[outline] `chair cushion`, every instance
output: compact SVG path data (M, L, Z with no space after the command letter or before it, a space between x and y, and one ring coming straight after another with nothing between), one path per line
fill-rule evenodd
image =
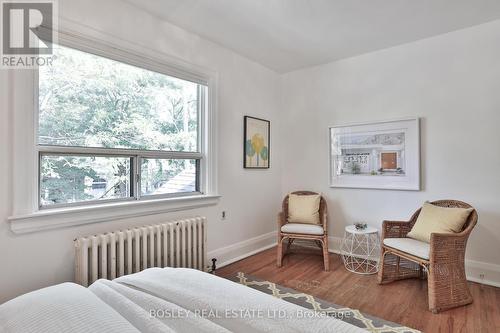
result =
M288 222L295 223L320 224L319 210L320 206L321 197L319 194L311 195L302 195L290 194L288 198Z
M281 227L281 232L288 233L298 233L302 234L319 235L323 235L324 231L322 226L313 224L293 223L287 223Z
M407 237L422 241L429 243L430 239L432 233L456 233L461 231L463 226L473 209L471 208L451 208L435 206L428 202L425 202L415 224L407 236Z
M384 244L390 247L410 254L424 259L429 259L430 246L429 243L409 238L386 238L383 242Z

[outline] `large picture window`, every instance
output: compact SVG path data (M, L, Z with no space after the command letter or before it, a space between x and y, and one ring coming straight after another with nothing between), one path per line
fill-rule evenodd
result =
M202 192L200 174L203 167L203 117L207 102L207 86L90 53L57 45L54 49L56 57L51 66L40 67L38 78L38 109L37 150L39 158L39 207L44 208L123 200L132 200L197 194Z

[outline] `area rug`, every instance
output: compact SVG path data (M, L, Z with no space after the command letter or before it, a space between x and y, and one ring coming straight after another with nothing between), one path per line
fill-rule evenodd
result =
M352 309L334 304L304 293L267 281L259 279L241 272L229 278L233 281L289 302L311 310L327 313L328 315L366 330L370 332L379 333L390 333L394 332L401 333L412 333L420 331L372 316L364 314L358 310Z

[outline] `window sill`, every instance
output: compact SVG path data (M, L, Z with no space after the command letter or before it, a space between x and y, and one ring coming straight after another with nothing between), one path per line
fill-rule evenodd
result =
M17 234L29 233L33 232L101 222L119 219L142 216L185 210L208 206L217 204L220 196L216 195L199 195L192 196L128 202L120 202L109 204L105 204L90 206L43 210L31 214L12 216L8 218L13 232Z

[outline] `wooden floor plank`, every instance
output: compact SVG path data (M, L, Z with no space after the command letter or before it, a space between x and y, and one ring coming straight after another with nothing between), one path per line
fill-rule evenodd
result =
M302 253L300 248L293 249L293 253L286 256L283 260L283 268L276 267L276 248L272 248L219 269L216 274L223 277L228 277L240 271L302 292L307 293L331 302L359 310L368 314L372 315L426 332L500 332L500 288L493 287L470 282L469 284L474 300L473 304L436 314L428 312L427 293L427 285L425 280L412 279L400 281L384 285L377 285L376 275L360 275L349 272L345 269L339 256L334 254L330 254L330 272L323 271L322 257L309 253Z

